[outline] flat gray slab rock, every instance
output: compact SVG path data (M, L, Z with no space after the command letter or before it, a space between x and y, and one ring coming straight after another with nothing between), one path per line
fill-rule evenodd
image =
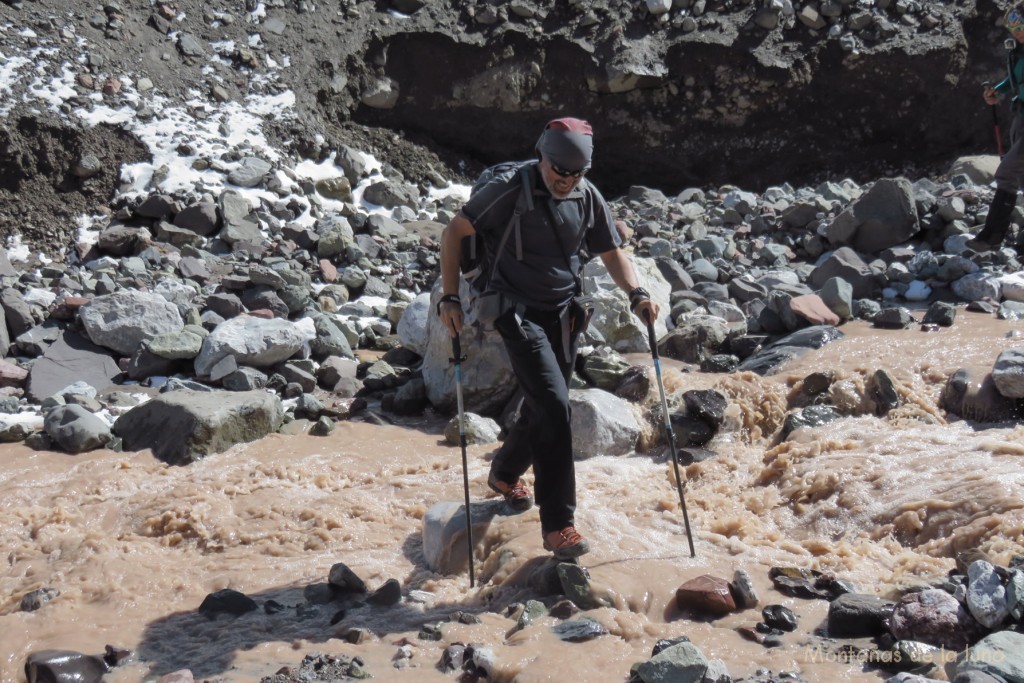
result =
M99 391L103 390L114 385L121 374L120 369L109 351L74 333L64 332L46 351L42 358L36 359L29 372L27 392L30 400L38 404L48 397L77 381L85 382Z

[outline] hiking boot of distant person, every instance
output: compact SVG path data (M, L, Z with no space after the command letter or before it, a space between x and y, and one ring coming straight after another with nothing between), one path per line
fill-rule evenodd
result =
M978 252L990 251L999 248L1005 238L1009 225L1011 216L1016 204L1017 193L1003 190L996 190L988 212L984 227L975 238L966 242L965 246L973 251Z
M544 532L544 540L543 545L544 549L552 552L557 560L572 560L589 552L589 543L577 531L571 524L558 531Z
M488 479L488 486L497 493L501 494L509 507L516 512L524 512L528 510L533 506L534 500L532 494L526 486L524 480L520 478L515 484L510 484L499 479L494 472L490 472Z

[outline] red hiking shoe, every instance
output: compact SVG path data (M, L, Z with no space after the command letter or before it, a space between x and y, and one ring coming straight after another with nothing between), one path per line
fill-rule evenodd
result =
M495 474L491 473L488 478L488 486L497 493L501 494L509 507L514 511L519 512L523 512L528 510L533 506L534 500L530 491L526 486L524 480L520 478L515 484L509 484L496 478Z
M570 525L558 531L545 532L543 546L545 550L552 551L556 559L565 560L571 560L589 552L588 542L578 533L574 526Z

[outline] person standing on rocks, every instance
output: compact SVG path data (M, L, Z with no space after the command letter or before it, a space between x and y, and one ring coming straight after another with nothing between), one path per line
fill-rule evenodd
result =
M571 559L589 552L588 543L575 527L576 489L568 386L575 362L578 341L590 314L580 302L582 291L580 247L599 256L617 286L628 294L631 310L643 320L656 318L660 308L640 286L628 255L620 249L621 240L608 206L598 189L584 177L591 167L593 136L591 125L578 118L558 118L547 123L535 147L537 161L529 162L527 186L533 188L533 208L520 214L519 236L502 241L518 205L524 182L518 171L509 178L498 176L475 192L444 230L441 242L441 270L443 294L437 308L441 321L455 337L463 328L464 314L458 295L462 240L479 232L486 245L505 244L497 256L489 288L501 293L508 304L493 324L505 345L512 368L525 398L520 417L494 458L487 482L516 512L530 509L534 500L522 477L533 466L544 548L560 559Z
M994 86L986 86L983 92L985 102L994 107L999 101L1001 95L1008 94L1012 96L1011 108L1014 114L1011 125L1009 148L1002 158L995 174L996 190L983 228L974 239L968 241L965 246L976 251L986 251L999 248L1008 230L1012 212L1016 205L1018 191L1024 183L1024 96L1024 39L1024 2L1013 6L1006 14L1004 24L1016 42L1007 53L1007 77Z

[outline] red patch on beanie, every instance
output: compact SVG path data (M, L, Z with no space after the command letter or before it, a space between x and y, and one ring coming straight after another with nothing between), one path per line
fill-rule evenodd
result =
M586 135L593 135L592 127L587 121L576 118L567 117L553 120L547 123L544 130L558 130Z

